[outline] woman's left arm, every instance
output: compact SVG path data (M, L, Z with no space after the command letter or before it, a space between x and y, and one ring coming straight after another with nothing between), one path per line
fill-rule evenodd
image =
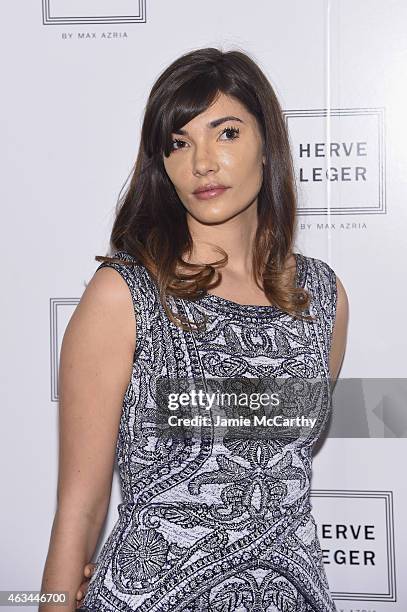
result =
M332 381L335 381L337 377L342 364L346 346L347 332L349 313L349 306L346 292L339 278L336 275L337 297L336 313L334 327L332 335L331 346L329 361L330 377Z

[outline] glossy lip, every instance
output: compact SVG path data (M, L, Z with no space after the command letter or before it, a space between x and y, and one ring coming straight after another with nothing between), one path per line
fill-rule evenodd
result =
M196 192L193 194L197 199L204 200L215 198L222 194L229 188L226 187L222 187L224 188L214 188Z
M213 183L209 183L209 184L199 187L192 193L194 194L201 193L207 191L211 191L223 189L227 189L228 187L224 185Z

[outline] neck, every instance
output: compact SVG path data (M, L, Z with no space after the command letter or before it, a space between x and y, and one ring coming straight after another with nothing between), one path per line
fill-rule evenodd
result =
M257 207L251 206L243 212L224 222L216 224L203 224L188 214L188 226L193 242L193 250L189 258L185 257L186 261L193 263L210 263L224 257L214 249L215 245L223 248L228 256L228 262L222 269L222 273L226 272L234 275L251 276L252 272L252 261L254 240L257 227Z

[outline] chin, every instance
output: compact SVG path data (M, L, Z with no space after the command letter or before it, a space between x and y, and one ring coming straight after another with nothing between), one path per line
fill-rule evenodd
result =
M201 223L206 224L216 224L223 223L245 211L253 204L254 196L253 200L249 198L247 202L236 204L236 201L231 206L231 202L223 201L219 199L196 201L191 202L188 198L187 204L183 201L184 208L192 217Z
M195 214L191 213L194 218L201 223L210 225L213 224L219 224L224 223L231 219L237 215L242 211L234 211L229 213L225 213L225 211L214 212L212 213L208 211L208 213L203 215L201 214Z

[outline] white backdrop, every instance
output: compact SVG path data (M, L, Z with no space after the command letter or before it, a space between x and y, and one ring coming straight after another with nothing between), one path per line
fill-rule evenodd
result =
M254 4L241 0L193 2L186 0L22 0L2 4L2 73L2 168L3 252L2 345L3 349L1 401L3 416L0 590L39 590L56 503L58 367L60 345L65 327L97 265L93 256L106 253L116 199L136 157L143 110L150 88L160 71L181 54L198 47L217 46L247 50L269 76L284 109L294 154L300 198L297 247L303 254L327 260L340 277L348 293L350 305L349 339L341 376L352 378L406 378L405 269L407 127L406 123L407 5L403 0L258 0ZM407 545L405 469L406 434L382 439L327 439L314 461L312 501L332 593L341 612L407 610ZM114 523L120 498L116 471L109 513L101 545Z

